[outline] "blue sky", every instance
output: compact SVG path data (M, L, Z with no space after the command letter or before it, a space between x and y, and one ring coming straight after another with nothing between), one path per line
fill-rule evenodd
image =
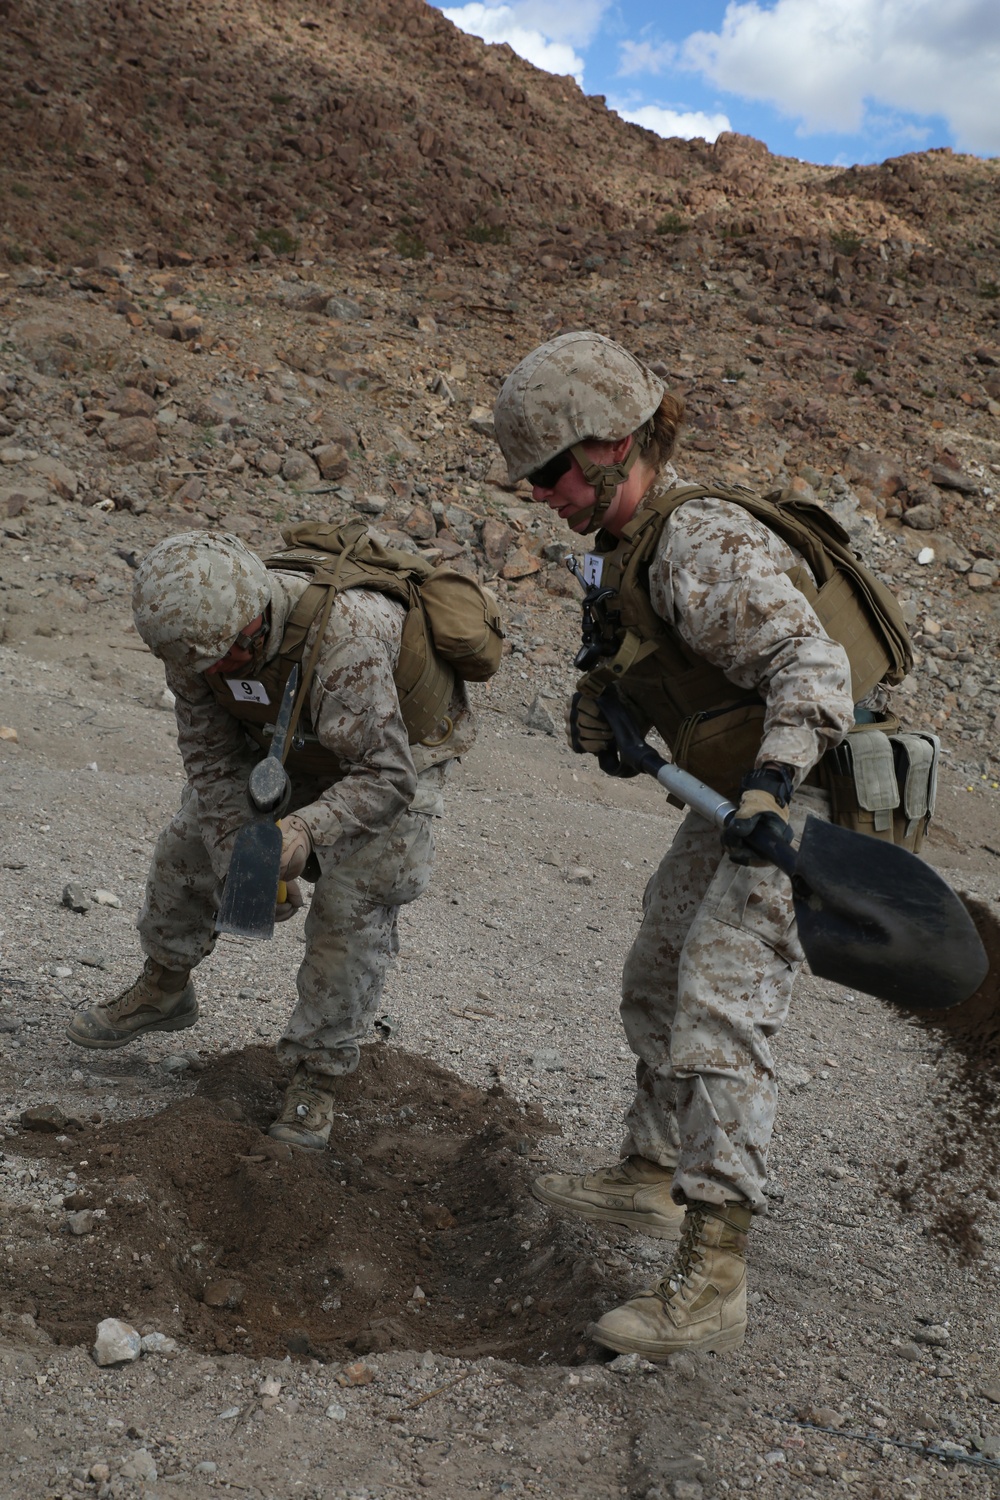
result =
M458 26L491 42L506 42L537 66L559 74L572 73L588 94L604 94L610 107L661 134L712 139L724 129L759 137L776 153L829 164L868 162L940 145L985 156L1000 156L1000 0L673 0L540 0L460 0L438 5Z

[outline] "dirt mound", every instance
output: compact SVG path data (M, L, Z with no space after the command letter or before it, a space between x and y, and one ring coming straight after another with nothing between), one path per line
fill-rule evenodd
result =
M914 1020L939 1043L935 1061L939 1073L927 1105L934 1124L929 1143L921 1146L919 1164L903 1160L896 1164L898 1180L892 1192L905 1209L928 1213L931 1231L964 1260L978 1257L983 1247L978 1226L986 1202L1000 1202L997 1184L1000 1173L1000 931L995 914L983 903L966 896L965 902L983 942L990 965L986 979L970 1000L943 1012L923 1012Z
M57 1342L90 1344L100 1318L122 1315L144 1331L161 1330L204 1350L265 1355L310 1354L324 1359L401 1347L427 1348L468 1357L490 1354L527 1362L571 1357L583 1328L607 1296L599 1269L559 1239L560 1225L532 1230L539 1217L528 1192L532 1143L553 1129L535 1107L522 1108L497 1086L486 1094L427 1060L384 1045L367 1047L359 1073L339 1083L335 1147L323 1156L295 1153L260 1134L277 1112L285 1075L268 1049L253 1048L223 1056L206 1069L195 1095L153 1117L83 1130L67 1139L24 1135L17 1150L74 1164L80 1182L67 1207L104 1209L93 1234L55 1234L0 1277L0 1296L13 1297Z

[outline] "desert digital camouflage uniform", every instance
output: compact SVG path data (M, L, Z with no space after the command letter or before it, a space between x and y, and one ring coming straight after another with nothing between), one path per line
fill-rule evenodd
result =
M689 811L645 892L643 923L624 966L621 1014L629 1043L637 1058L637 1093L627 1115L623 1155L634 1154L675 1170L674 1193L690 1200L720 1204L740 1196L758 1213L766 1207L763 1188L776 1104L775 1070L769 1042L785 1018L796 973L802 961L788 878L773 866L739 866L725 855L716 828ZM806 815L829 816L826 794L800 783L826 750L840 741L854 722L848 661L844 649L826 635L810 605L784 574L803 559L777 535L733 502L696 498L675 509L665 526L648 578L655 612L675 627L692 651L721 669L738 688L758 690L767 705L759 763L772 759L795 768L797 788L790 809L792 829L799 835ZM680 482L667 465L649 492L649 499Z
M475 731L464 688L459 683L448 711L456 726L447 743L434 749L409 744L393 679L406 610L383 594L353 588L337 595L324 634L309 697L312 724L320 743L337 757L347 774L337 781L292 775L292 810L308 827L321 871L305 921L305 954L297 976L298 1000L278 1046L279 1055L317 1075L349 1074L359 1063L359 1046L377 1009L389 963L398 949L398 907L417 898L429 883L434 853L433 818L443 813L443 788L451 760L472 746ZM212 951L214 918L235 835L248 818L246 781L261 752L249 743L240 722L221 708L201 672L167 662L166 681L174 693L179 745L187 778L180 808L157 842L138 926L145 955L172 970L191 969ZM264 660L277 655L289 615L309 583L301 574L271 572L270 627ZM314 643L317 622L306 640L306 658Z

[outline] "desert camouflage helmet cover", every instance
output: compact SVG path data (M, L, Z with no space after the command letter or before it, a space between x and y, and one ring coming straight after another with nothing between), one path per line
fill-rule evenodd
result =
M160 541L143 560L136 571L132 604L136 629L155 656L194 671L203 671L226 654L242 630L262 613L271 599L271 583L265 565L237 536L223 533L187 532Z
M657 410L666 388L663 382L621 345L593 331L566 333L537 347L507 376L496 403L494 417L496 437L507 463L511 483L525 477L563 451L587 438L613 442L639 429Z

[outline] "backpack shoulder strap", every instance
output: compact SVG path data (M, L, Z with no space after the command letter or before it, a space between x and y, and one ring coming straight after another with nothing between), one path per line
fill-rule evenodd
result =
M854 697L858 701L881 679L898 684L913 667L912 647L901 607L892 592L853 552L847 531L816 502L803 499L781 500L778 490L763 496L742 485L715 484L678 486L650 498L623 533L623 540L634 541L628 572L651 561L668 518L683 504L695 498L716 498L738 504L802 555L816 583L803 579L801 567L791 571L790 578L809 599L828 633L846 647L851 662Z

